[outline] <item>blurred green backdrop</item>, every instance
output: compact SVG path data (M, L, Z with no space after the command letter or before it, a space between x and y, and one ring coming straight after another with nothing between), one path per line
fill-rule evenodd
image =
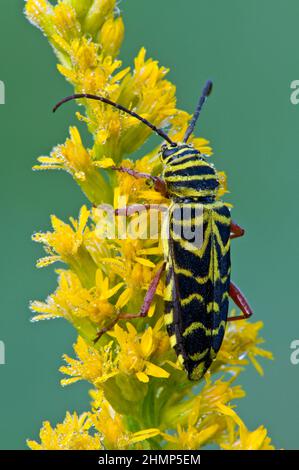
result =
M126 38L122 53L123 62L130 65L140 46L145 45L149 54L171 69L170 78L178 87L178 106L192 112L204 81L211 77L215 83L214 92L205 110L198 133L210 139L214 148L214 160L217 167L228 172L230 195L226 198L234 204L233 217L247 229L246 238L233 242L233 278L247 294L255 310L255 320L264 320L267 346L276 355L273 363L265 363L265 378L260 378L251 366L240 379L249 395L239 405L240 414L251 430L263 422L278 447L299 448L298 431L299 418L298 399L299 368L290 364L290 341L299 337L299 320L297 294L298 235L299 229L297 202L299 108L290 104L290 82L299 78L298 29L299 4L297 0L282 1L264 0L233 0L206 2L202 0L153 0L149 1L127 0L120 3L126 26ZM32 231L49 228L49 214L54 213L61 217L77 214L84 197L68 175L61 173L32 173L31 168L39 154L47 154L54 145L65 140L69 125L74 122L75 105L54 117L51 113L51 105L72 90L56 70L56 60L46 40L23 17L24 0L2 0L0 23L0 79L6 84L6 105L0 106L1 164L1 297L0 338L6 344L6 365L0 366L1 399L0 404L0 448L5 449L24 449L26 437L36 438L43 419L48 419L54 424L63 418L67 409L82 411L88 408L88 386L80 383L62 390L59 384L62 353L71 353L75 334L71 327L62 320L32 324L27 306L30 299L43 299L56 285L53 267L37 271L34 266L35 259L41 255L41 248L30 241Z

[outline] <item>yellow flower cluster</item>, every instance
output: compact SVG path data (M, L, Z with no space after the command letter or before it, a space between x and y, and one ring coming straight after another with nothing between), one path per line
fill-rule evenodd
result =
M84 413L79 416L75 413L72 415L68 412L64 421L53 429L48 421L44 422L43 426L40 432L40 436L41 444L31 440L27 441L28 446L33 450L87 450L100 449L101 447L100 435L91 436L88 432L92 425L92 422L89 417L89 413Z
M58 270L58 287L44 302L34 301L31 305L35 320L63 317L77 329L79 336L74 348L76 357L64 356L65 364L60 370L65 376L61 382L63 386L82 380L90 382L92 401L90 412L80 415L67 413L65 420L54 428L46 421L40 432L40 444L28 440L30 449L198 449L211 442L225 449L272 449L266 430L261 426L251 433L232 408L232 402L245 396L243 389L234 383L249 359L258 371L262 372L257 356L271 358L271 354L260 347L259 331L263 323L239 322L229 326L221 350L204 383L197 386L188 381L170 346L163 320L163 302L164 280L160 281L149 315L145 318L122 320L120 314L138 314L146 291L164 257L160 239L107 237L113 223L104 225L100 204L108 203L118 208L127 203L168 203L143 180L113 171L113 165L122 165L143 172L159 174L160 166L157 147L137 161L128 160L128 156L140 148L149 136L150 130L135 119L103 103L81 99L84 113L77 113L77 118L85 123L93 137L93 147L86 148L76 127L72 127L65 143L54 147L50 155L39 157L35 170L61 169L67 171L81 188L88 200L89 209L83 205L77 219L71 218L68 224L53 215L51 219L52 229L44 233L34 233L33 240L42 244L47 254L36 263L39 268L57 262L65 263L65 267ZM165 78L168 70L147 56L144 47L138 52L133 68L124 68L117 57L124 35L124 25L115 0L59 0L55 6L47 0L27 0L25 10L28 19L42 30L56 53L59 72L69 81L76 93L100 94L131 109L158 126L168 126L170 136L177 140L182 139L190 119L189 114L176 108L175 86ZM191 136L193 145L208 156L212 153L208 140ZM111 324L115 325L95 343L97 333ZM222 184L219 197L226 191L225 174L219 173Z

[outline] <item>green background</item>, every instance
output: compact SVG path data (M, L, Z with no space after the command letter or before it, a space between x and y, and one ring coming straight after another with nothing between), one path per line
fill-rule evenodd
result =
M274 352L276 361L264 363L266 375L261 379L250 365L240 380L249 395L238 406L239 413L251 430L263 422L278 447L299 448L298 431L299 418L298 399L299 368L290 364L290 342L299 337L298 283L298 136L299 108L290 103L290 82L299 78L298 27L299 4L297 0L280 1L268 0L215 0L211 3L200 0L127 0L120 3L126 26L126 36L122 54L125 65L130 64L141 46L145 45L149 54L171 69L170 78L177 86L178 106L192 112L204 81L211 77L215 83L214 92L205 110L198 133L210 139L214 148L214 163L228 173L230 194L227 199L234 203L233 217L247 229L246 237L233 243L233 277L250 299L255 311L255 320L264 320L266 347ZM41 247L32 243L30 237L33 231L49 228L49 214L55 213L58 217L76 216L84 197L68 175L63 173L34 173L30 170L37 156L49 153L52 146L65 140L69 125L75 122L72 105L54 117L50 112L52 104L72 90L56 70L56 60L51 49L39 31L27 23L22 14L23 0L1 0L0 33L0 79L6 83L6 105L0 106L1 190L1 294L0 339L6 344L6 365L0 367L0 448L5 449L24 449L26 437L37 438L42 421L48 419L54 424L63 419L66 410L88 410L88 385L81 383L62 389L59 384L62 353L71 353L75 335L71 327L62 320L31 324L27 305L30 299L42 299L55 288L56 282L53 267L38 271L33 264L42 253Z

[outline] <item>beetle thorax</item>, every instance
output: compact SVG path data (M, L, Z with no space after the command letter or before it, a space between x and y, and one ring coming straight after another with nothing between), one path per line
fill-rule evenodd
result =
M161 157L164 167L162 176L166 184L168 193L170 197L187 198L215 197L219 184L217 173L213 165L207 162L203 155L191 145L185 144L179 144L176 146L163 146L161 150Z

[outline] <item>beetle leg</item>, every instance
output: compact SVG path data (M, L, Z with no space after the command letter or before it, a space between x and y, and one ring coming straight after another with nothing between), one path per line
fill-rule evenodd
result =
M168 195L167 194L167 190L166 185L163 179L159 177L151 175L147 173L142 173L129 168L124 167L120 166L120 167L113 166L108 169L110 169L126 173L138 179L139 178L143 178L152 181L154 184L154 189L158 192L159 192L164 196Z
M144 298L144 300L139 313L137 314L118 314L116 318L106 327L101 329L94 340L94 344L100 339L103 334L112 329L117 322L122 319L128 319L143 318L147 316L149 310L156 292L158 284L165 269L166 263L164 262L153 278Z
M153 278L146 294L141 308L139 313L137 314L124 314L120 315L119 319L127 319L142 318L147 316L149 310L155 294L157 289L158 284L165 269L166 265L166 263L164 262Z
M240 226L233 221L231 223L231 233L230 237L231 239L240 237L244 236L245 232L245 230Z
M152 179L155 178L151 175L147 173L142 173L132 169L126 167L118 166L120 167L115 166L111 166L109 169L116 171L123 172L121 173L126 173L138 179L139 178Z
M230 283L229 294L230 296L234 302L240 309L243 313L243 315L240 315L228 318L227 321L233 321L245 319L250 317L253 313L253 312L247 300L238 287L232 282Z

